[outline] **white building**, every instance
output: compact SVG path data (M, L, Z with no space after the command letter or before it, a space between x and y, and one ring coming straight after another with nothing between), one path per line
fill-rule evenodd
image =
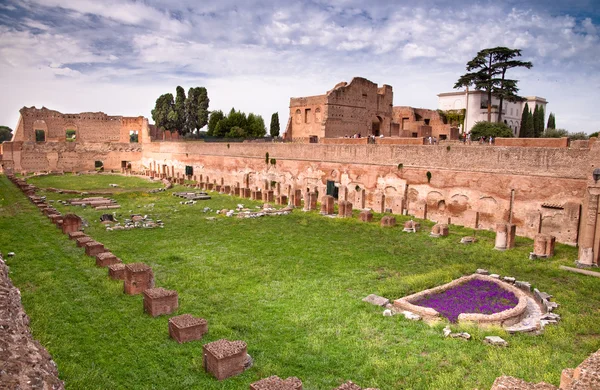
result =
M487 92L475 90L473 91L465 91L442 93L438 94L438 107L441 111L466 109L464 128L468 134L476 122L483 121L487 121ZM546 99L535 96L525 97L526 101L515 103L504 101L503 104L502 121L512 129L515 136L518 136L521 124L521 118L526 102L533 113L536 105L541 106L546 114L546 107L547 103ZM491 121L497 123L499 99L492 96L492 111Z

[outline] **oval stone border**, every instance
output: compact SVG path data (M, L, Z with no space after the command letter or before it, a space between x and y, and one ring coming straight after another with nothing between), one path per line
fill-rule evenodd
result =
M422 316L425 321L430 322L436 322L442 319L442 315L434 309L416 305L411 303L427 296L439 293L471 280L481 280L495 283L504 289L511 292L517 297L518 301L517 305L510 309L497 313L487 315L478 313L461 313L458 318L458 323L475 323L479 325L489 325L510 326L519 323L525 314L527 307L527 295L521 290L508 283L486 275L476 274L472 274L452 281L446 284L429 289L395 300L393 304L395 308L412 312Z

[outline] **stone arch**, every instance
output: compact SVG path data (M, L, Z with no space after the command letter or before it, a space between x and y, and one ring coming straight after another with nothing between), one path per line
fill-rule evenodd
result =
M444 201L444 197L443 194L437 191L431 191L426 195L426 200L427 206L429 210L434 210L438 209L438 205L440 201ZM444 204L444 210L445 208L445 202Z
M407 196L408 201L412 203L412 202L416 202L419 198L419 193L416 189L412 188L411 187L408 191Z
M498 207L498 203L495 198L487 196L479 199L477 207L477 211L488 214L493 214L497 211Z
M381 117L379 116L374 116L372 119L371 130L371 134L375 136L379 136L380 134L381 129L381 125L383 121Z
M448 210L454 215L458 215L462 213L468 209L468 205L469 199L467 196L460 194L456 194L451 197L450 204L446 205Z
M319 108L318 106L315 111L315 123L320 123L322 119L321 110L320 106Z
M301 124L302 122L302 113L300 109L297 109L295 112L295 123L297 124Z

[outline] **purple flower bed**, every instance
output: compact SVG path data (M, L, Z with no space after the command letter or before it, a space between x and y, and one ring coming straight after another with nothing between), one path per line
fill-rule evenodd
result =
M448 319L451 322L457 322L459 314L464 313L469 313L492 314L513 308L517 305L518 299L513 293L504 289L495 283L487 281L473 279L457 286L436 294L431 295L411 303L415 305L432 308Z

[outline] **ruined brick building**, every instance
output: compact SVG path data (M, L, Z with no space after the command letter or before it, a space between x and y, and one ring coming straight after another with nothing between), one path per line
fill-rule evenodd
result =
M48 109L23 108L12 141L1 144L0 162L5 170L20 172L63 171L93 171L99 162L106 170L120 170L131 166L133 171L169 177L189 177L199 182L250 190L273 190L275 194L288 196L316 192L323 196L335 188L338 199L352 202L355 209L370 208L378 212L405 213L416 217L482 229L493 229L497 223L511 221L516 225L518 235L532 237L541 232L555 235L558 241L580 247L579 261L585 264L598 264L600 249L600 225L597 220L600 195L600 144L592 140L575 142L570 145L562 140L529 139L499 140L496 146L465 145L456 143L442 145L394 144L394 140L419 139L394 137L401 134L445 131L440 119L427 110L392 106L392 89L388 86L379 87L366 79L356 78L349 84L340 84L325 95L291 100L288 128L291 139L304 139L305 143L207 143L200 141L165 140L143 117L108 116L102 113L63 114ZM385 135L375 143L340 144L321 142L321 138L334 140L355 133ZM319 143L308 143L310 136L319 137ZM265 163L266 154L277 163Z
M365 78L355 77L350 83L342 82L323 95L295 98L290 99L289 119L285 135L290 140L315 143L324 138L334 138L351 137L356 134L366 137L372 135L376 137L412 137L419 138L432 136L441 139L458 139L458 129L444 122L437 111L410 107L393 107L393 88L387 84L381 87Z

